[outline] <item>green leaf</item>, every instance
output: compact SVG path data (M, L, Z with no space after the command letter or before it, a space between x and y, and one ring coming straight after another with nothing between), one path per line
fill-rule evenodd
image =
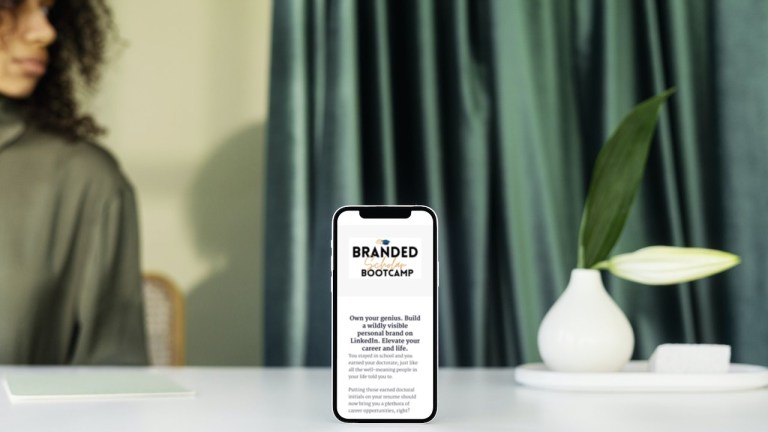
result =
M648 285L669 285L693 281L719 273L739 264L741 259L736 255L726 252L710 249L663 246L653 246L641 249L633 253L617 255L606 261L599 263L594 267L606 268L615 275L624 279Z
M643 176L649 150L661 106L675 92L672 88L641 103L629 113L603 147L597 157L582 217L579 236L578 268L590 268L607 257L617 241L624 226Z

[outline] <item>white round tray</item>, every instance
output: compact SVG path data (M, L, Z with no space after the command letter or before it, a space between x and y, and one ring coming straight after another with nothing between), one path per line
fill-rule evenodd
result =
M647 361L631 361L622 371L613 373L568 373L551 371L542 363L520 365L515 370L516 381L527 386L551 390L595 392L706 392L735 391L759 388L768 385L768 371L765 367L741 364L731 364L729 373L709 374L682 374L649 372Z

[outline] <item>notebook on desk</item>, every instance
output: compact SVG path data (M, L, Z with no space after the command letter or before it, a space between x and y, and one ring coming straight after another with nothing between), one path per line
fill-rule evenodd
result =
M167 377L147 371L106 371L59 370L51 371L7 373L2 381L11 402L70 400L93 400L167 396L187 397L194 396L195 392L177 384Z

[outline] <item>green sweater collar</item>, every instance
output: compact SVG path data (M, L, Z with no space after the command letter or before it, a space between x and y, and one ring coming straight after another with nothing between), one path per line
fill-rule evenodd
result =
M19 137L23 132L25 128L25 123L21 114L21 110L20 103L15 100L0 96L0 149L2 149Z

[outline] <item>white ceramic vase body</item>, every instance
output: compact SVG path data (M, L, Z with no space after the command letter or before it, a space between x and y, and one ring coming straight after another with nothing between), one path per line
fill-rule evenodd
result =
M538 337L538 344L540 355L549 369L564 372L614 372L619 370L630 360L634 347L634 334L631 326L625 315L605 290L599 270L583 269L574 269L567 287L545 316L539 328Z

